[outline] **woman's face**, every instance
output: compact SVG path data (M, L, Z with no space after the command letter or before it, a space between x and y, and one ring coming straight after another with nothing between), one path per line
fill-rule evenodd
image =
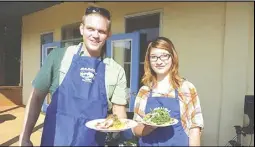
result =
M164 75L168 74L170 67L171 69L172 61L171 54L166 50L158 48L152 48L150 52L150 64L154 72L158 75Z

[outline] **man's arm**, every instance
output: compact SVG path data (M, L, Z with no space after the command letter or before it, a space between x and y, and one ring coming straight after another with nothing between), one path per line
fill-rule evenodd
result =
M32 133L34 127L36 123L39 116L44 99L47 94L47 92L43 92L39 90L33 88L33 89L30 96L29 100L26 106L24 121L23 129L20 136L20 145L24 144L21 142L28 142L30 141L30 137Z
M127 100L126 97L127 93L126 95L127 84L125 72L123 68L121 67L119 70L116 86L113 92L113 94L111 99L112 105L113 103L112 110L113 114L115 114L120 118L127 118L126 109Z
M113 106L112 111L114 115L115 113L118 117L119 118L127 118L126 109L125 105L121 105L113 104Z
M29 141L31 146L30 138L31 134L39 116L43 102L49 90L50 84L51 86L52 74L54 61L55 55L56 57L55 48L48 56L46 60L37 75L32 84L33 88L31 93L27 104L26 107L24 119L24 123L22 131L20 135L20 145L25 146L26 146Z

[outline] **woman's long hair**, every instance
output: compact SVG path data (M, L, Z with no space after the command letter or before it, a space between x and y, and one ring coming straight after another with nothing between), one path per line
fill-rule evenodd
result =
M179 75L178 69L179 67L179 63L177 53L172 42L167 38L163 37L158 37L158 38L151 42L148 46L145 58L144 67L144 75L142 79L142 83L146 86L148 86L150 89L157 84L156 74L152 69L150 63L150 52L152 48L158 48L166 50L170 53L172 61L172 64L169 70L170 81L169 81L173 86L174 89L178 89L180 87L181 83L181 78Z

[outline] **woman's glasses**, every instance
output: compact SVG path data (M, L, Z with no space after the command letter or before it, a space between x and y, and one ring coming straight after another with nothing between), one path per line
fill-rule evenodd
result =
M99 13L104 16L109 20L110 20L110 13L107 9L96 7L90 6L92 7L88 7L86 10L85 15L88 15L92 13Z
M159 56L153 55L150 56L150 60L151 62L155 62L159 59L162 61L166 61L172 56L169 54L163 54Z

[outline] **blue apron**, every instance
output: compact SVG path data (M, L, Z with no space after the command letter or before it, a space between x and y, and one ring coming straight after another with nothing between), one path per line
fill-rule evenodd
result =
M153 109L157 107L164 107L170 110L171 110L170 113L171 117L178 119L178 124L172 126L156 128L153 132L152 131L149 135L141 137L139 140L139 145L142 146L189 146L189 139L183 128L181 123L180 108L179 100L178 96L178 92L179 91L175 90L175 98L165 97L152 97L152 92L150 92L149 98L148 98L145 111L146 114L150 112L152 108Z
M47 109L42 136L41 142L41 146L104 146L106 134L89 129L85 125L86 122L95 119L99 119L107 117L107 110L108 106L106 93L105 86L105 64L101 61L96 58L83 56L79 56L82 47L82 43L78 51L74 56L68 72L67 73L61 85L57 89L52 96L52 100L50 104Z

